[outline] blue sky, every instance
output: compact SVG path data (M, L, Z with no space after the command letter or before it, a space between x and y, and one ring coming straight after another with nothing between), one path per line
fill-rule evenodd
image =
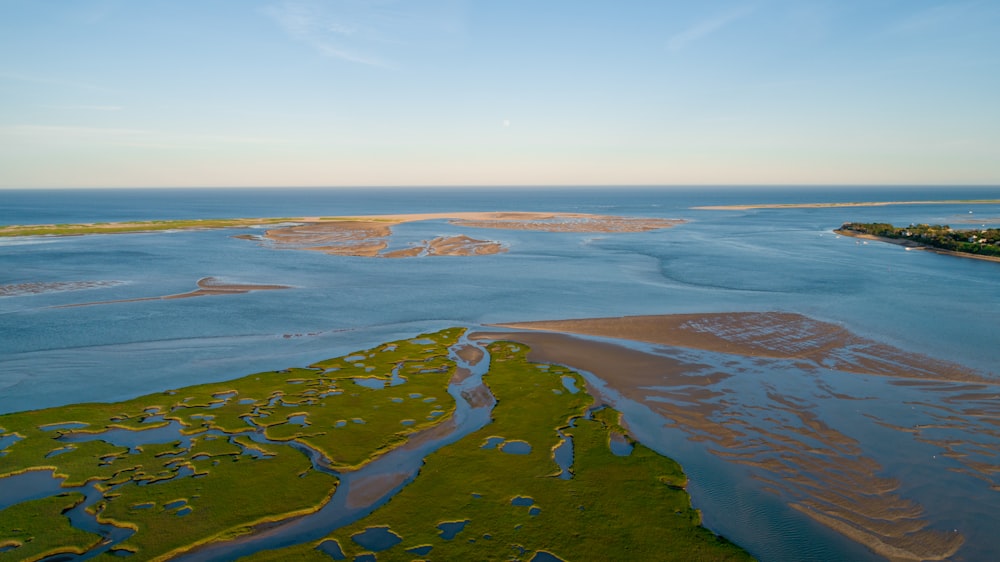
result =
M682 1L408 0L170 0L0 0L0 187L235 186L754 184L1000 184L1000 2L899 0L696 2Z

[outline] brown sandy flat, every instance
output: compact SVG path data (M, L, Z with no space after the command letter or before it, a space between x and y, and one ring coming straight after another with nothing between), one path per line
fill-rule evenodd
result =
M377 474L353 481L346 497L346 506L354 508L368 505L387 494L391 490L404 482L408 475L404 473L390 473L386 474Z
M392 233L392 226L412 221L449 219L452 224L463 227L554 232L605 233L639 232L672 227L684 221L671 219L607 216L570 213L505 212L460 212L452 213L403 214L321 218L307 217L298 220L301 224L277 227L267 230L261 238L280 248L320 251L328 254L346 256L402 258L424 256L454 256L489 255L505 252L507 248L498 241L479 240L463 235L438 237L409 248L384 252Z
M685 222L681 220L671 219L607 216L577 214L555 214L551 217L537 218L502 218L492 217L488 219L458 219L450 221L455 225L466 227L555 232L606 233L641 232L669 228Z
M624 396L641 403L686 432L691 440L707 442L709 451L731 462L751 467L765 489L784 498L799 511L892 560L939 560L951 557L965 541L961 534L930 529L922 506L896 493L898 481L880 476L884 468L866 455L857 441L828 425L814 413L810 397L786 396L764 383L764 393L746 404L727 383L735 375L709 367L601 341L586 340L569 334L536 331L528 332L483 332L470 335L473 340L506 340L530 346L529 361L561 364L593 373ZM759 318L737 314L666 317L667 323L656 322L657 317L515 324L517 328L561 325L610 338L639 333L641 341L682 341L689 347L736 353L724 344L730 341L742 351L779 361L811 356L803 347L810 336L801 333L802 316L784 315ZM728 333L718 336L692 329L686 322L699 319L725 327L733 321L752 332L754 328L782 321L790 322L798 336L788 341L765 338L760 344ZM811 332L835 341L825 341L826 355L839 343L855 341L835 326L819 323L824 329ZM664 331L694 332L669 337Z
M963 366L915 354L859 337L836 325L817 321L798 314L774 312L743 312L735 313L688 314L526 322L496 325L508 328L552 331L621 339L757 357L804 360L815 366L822 366L847 372L932 380L961 381L996 384L995 380L975 373Z
M462 345L457 349L456 354L464 361L473 366L477 365L485 356L484 352L480 347L472 345Z

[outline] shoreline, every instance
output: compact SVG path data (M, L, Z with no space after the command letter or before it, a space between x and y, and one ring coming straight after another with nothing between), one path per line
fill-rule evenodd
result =
M547 231L598 232L632 232L672 227L687 221L679 219L613 216L582 213L548 212L477 211L469 212L397 214L336 216L272 217L221 219L189 219L66 224L0 225L0 237L39 236L72 236L92 234L114 234L227 229L266 226L278 228L300 225L332 225L355 222L367 222L386 227L409 222L448 219L458 226L479 228L518 229Z
M805 203L769 204L727 205L703 206L690 207L695 210L712 210L727 211L769 209L830 208L857 207L875 207L901 205L977 205L1000 204L1000 199L984 199L980 200L942 200L910 201L862 202Z
M960 252L938 248L910 240L883 237L846 230L837 229L833 231L836 234L854 238L882 242L904 247L910 250L917 250L930 252L942 255L1000 263L1000 257L990 256Z

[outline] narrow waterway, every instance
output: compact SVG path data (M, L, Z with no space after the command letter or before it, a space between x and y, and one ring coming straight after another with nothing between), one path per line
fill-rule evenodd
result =
M251 534L228 541L209 544L173 559L188 561L216 561L233 560L260 551L280 548L319 539L337 529L363 518L384 504L417 476L424 458L443 446L453 443L490 423L495 400L481 379L488 370L489 357L486 351L464 337L448 351L457 368L447 390L457 403L453 415L439 424L410 436L406 443L353 471L335 471L328 458L315 449L299 442L281 442L268 439L261 428L248 436L255 442L276 445L290 445L307 456L315 470L335 475L340 481L328 503L314 513L271 524ZM64 478L55 478L52 470L28 472L0 479L0 509L22 502L72 492L82 493L86 499L66 513L73 526L102 537L101 543L83 554L60 554L50 558L54 560L86 560L107 552L134 534L134 530L101 523L87 509L105 496L92 482L77 487L63 487ZM132 449L148 443L183 442L190 448L190 436L183 436L180 422L172 421L165 426L139 431L116 429L90 434L66 434L58 439L67 442L102 440ZM238 444L229 433L211 429L207 434L230 438L231 443ZM468 350L474 346L482 351L471 358L459 350ZM174 478L189 477L190 473L181 473ZM120 484L105 491L110 492L124 484Z
M483 375L488 371L489 359L488 355L477 361L466 361L457 350L472 344L463 337L448 353L459 368L447 390L456 400L456 409L451 419L411 436L407 443L375 459L356 471L334 472L340 480L336 491L328 502L317 512L276 524L230 541L213 543L173 558L179 561L229 561L261 551L286 547L320 539L337 529L359 520L383 505L416 477L425 457L443 446L453 443L490 423L490 415L495 401L482 381Z

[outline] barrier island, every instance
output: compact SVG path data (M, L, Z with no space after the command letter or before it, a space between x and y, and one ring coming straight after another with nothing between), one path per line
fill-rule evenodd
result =
M238 379L161 392L113 404L91 403L0 415L0 560L38 560L50 556L115 555L144 560L202 560L250 556L254 559L486 559L539 560L631 558L669 560L748 560L750 554L700 525L700 513L691 507L681 466L636 442L615 411L594 402L582 375L564 366L528 361L529 347L518 342L469 340L460 327L385 344L303 367L256 373Z

